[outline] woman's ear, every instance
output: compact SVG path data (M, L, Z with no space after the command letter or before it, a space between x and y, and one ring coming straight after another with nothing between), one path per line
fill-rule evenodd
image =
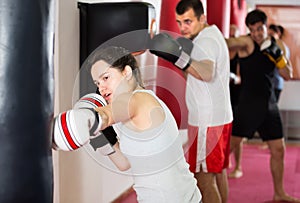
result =
M132 76L132 68L128 65L126 65L123 71L124 77L125 75L126 80L130 80Z

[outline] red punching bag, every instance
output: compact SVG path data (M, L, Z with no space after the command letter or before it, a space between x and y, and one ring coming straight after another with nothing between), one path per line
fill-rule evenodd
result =
M210 25L214 24L218 27L225 37L228 37L229 35L230 15L230 0L221 0L223 1L217 0L208 0L207 3L207 21Z
M239 28L240 32L240 34L244 34L246 33L246 29L245 20L247 13L247 5L245 0L231 0L231 7L230 20L230 24L234 24L235 25Z
M184 77L182 71L177 68L172 64L158 57L158 63L156 87L156 93L166 104L170 109L176 121L179 128L187 128L187 108L185 102L185 92L186 82ZM180 37L179 30L176 20L175 15L175 10L178 0L163 0L162 2L160 22L160 32L170 32L170 34L175 34L175 37Z

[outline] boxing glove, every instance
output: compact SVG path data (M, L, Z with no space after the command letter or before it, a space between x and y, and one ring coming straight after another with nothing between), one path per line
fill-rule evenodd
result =
M54 119L53 141L54 147L52 148L65 151L72 151L77 149L88 143L90 139L90 129L96 129L102 124L101 119L97 121L94 110L90 109L71 109L73 110L66 111L61 113L57 116Z
M98 150L104 155L109 155L115 152L112 146L118 141L117 139L117 135L112 126L110 126L105 129L101 131L99 131L99 127L102 127L100 126L94 125L90 130L90 144L96 152ZM80 98L74 105L73 109L93 109L107 105L107 104L104 98L100 95L96 93L90 93ZM95 112L97 121L102 118L97 114L99 113ZM99 132L96 135L95 132Z
M273 62L275 63L276 67L280 69L285 67L287 65L287 61L285 57L283 56L283 52L280 48L276 43L275 39L273 38L272 38L264 41L261 46L260 49L262 52L264 54Z
M169 61L179 68L183 70L186 70L189 66L191 62L190 52L192 51L193 45L192 41L188 39L178 38L178 40L173 39L173 38L166 33L161 33L156 35L155 35L150 42L150 52L155 55Z
M184 37L180 37L176 39L178 40L177 41L181 46L183 51L186 53L190 56L194 45L193 46L193 42L191 40Z
M90 93L88 94L87 94L82 97L74 104L73 109L89 108L93 109L99 107L106 106L107 104L106 100L99 94L95 93Z

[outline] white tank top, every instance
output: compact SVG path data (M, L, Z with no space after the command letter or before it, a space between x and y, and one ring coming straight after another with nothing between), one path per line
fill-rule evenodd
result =
M189 170L189 166L185 160L182 145L181 137L179 137L179 133L175 119L165 104L150 90L137 90L134 92L145 92L150 94L157 99L164 111L165 115L165 119L161 125L153 129L140 132L133 131L127 127L122 123L115 124L114 126L120 138L120 149L128 159L131 165L131 169L130 172L134 179L134 188L137 194L139 202L171 203L199 203L201 199L201 195L198 189L193 175Z

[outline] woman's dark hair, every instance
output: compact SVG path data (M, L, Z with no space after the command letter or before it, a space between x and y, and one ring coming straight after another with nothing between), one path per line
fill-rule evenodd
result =
M266 24L267 22L267 18L266 14L262 11L258 9L256 9L252 11L247 14L245 21L247 27L249 27L249 25L253 25L258 22L263 22L261 23Z
M284 30L286 30L282 27L284 26L279 25L277 26L280 33L281 33L280 36L281 38L284 34Z
M133 74L136 80L141 87L144 87L143 84L141 77L140 70L138 66L137 62L135 58L129 51L122 47L108 46L110 47L96 49L89 57L88 60L89 67L91 68L93 64L97 62L98 61L102 60L109 64L112 68L118 69L121 73L123 71L126 66L127 65L131 67L132 69Z
M270 24L268 28L272 30L276 33L278 33L280 31L277 25L273 24Z
M199 19L202 14L204 14L204 11L202 3L200 0L180 0L176 7L176 12L178 15L182 15L183 14L188 10L192 8L194 11L197 18Z

